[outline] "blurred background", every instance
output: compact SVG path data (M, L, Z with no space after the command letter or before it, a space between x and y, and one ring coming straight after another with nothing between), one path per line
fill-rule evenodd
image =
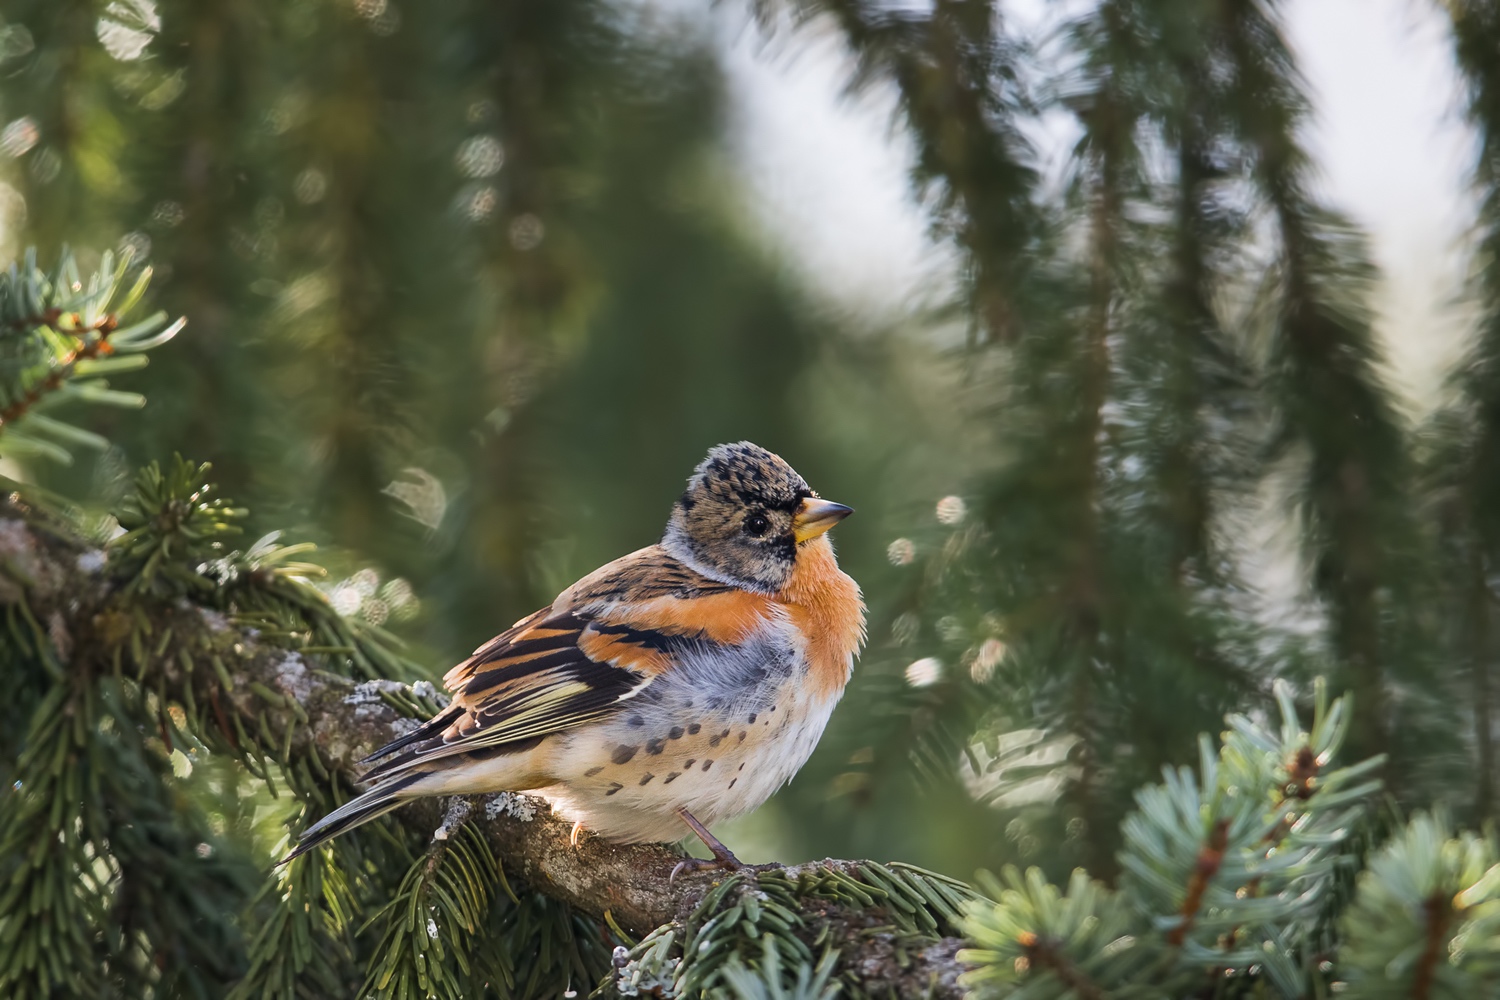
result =
M117 446L71 465L6 465L104 515L138 465L178 453L213 463L223 491L252 511L246 545L267 532L319 544L334 605L396 631L434 674L601 562L655 541L683 480L711 444L749 438L784 455L822 494L858 508L834 540L871 606L870 644L814 761L763 810L718 832L748 861L864 856L908 861L961 876L1011 861L1108 873L1133 788L1195 755L1228 710L1263 712L1275 677L1356 693L1351 757L1384 751L1393 804L1445 801L1468 823L1493 818L1500 474L1500 389L1491 359L1491 183L1484 86L1500 65L1489 4L1392 0L812 3L609 0L0 0L0 256L127 248L154 270L154 305L189 318L186 333L119 386L147 394L144 411L81 416ZM222 774L196 788L256 850L269 854L277 806Z

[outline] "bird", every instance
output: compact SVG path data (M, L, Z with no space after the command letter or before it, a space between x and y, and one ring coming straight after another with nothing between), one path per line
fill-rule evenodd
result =
M424 724L366 757L368 789L306 829L289 860L418 797L523 792L540 796L575 827L616 843L675 841L696 833L714 857L684 861L673 873L700 868L738 869L743 865L707 827L757 808L806 764L849 680L865 637L865 607L859 586L838 565L827 531L853 512L851 507L821 498L783 458L749 441L711 447L675 500L661 541L612 561L563 590L549 605L519 620L445 674L450 704Z

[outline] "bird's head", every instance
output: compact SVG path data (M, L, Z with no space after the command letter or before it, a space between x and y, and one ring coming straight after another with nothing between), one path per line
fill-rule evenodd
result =
M682 496L675 503L662 544L670 554L712 578L760 592L775 593L787 582L795 566L799 547L816 539L853 511L851 507L821 499L782 458L749 441L715 446L695 469Z

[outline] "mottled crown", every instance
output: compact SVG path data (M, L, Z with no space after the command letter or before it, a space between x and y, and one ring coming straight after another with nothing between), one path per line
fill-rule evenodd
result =
M714 446L694 471L674 508L662 543L668 552L709 577L757 591L775 592L792 573L796 555L793 518L803 499L817 494L781 457L749 441Z
M680 501L691 507L696 495L701 493L745 503L756 503L793 512L803 499L814 494L802 477L779 456L751 442L742 441L713 447L696 468Z

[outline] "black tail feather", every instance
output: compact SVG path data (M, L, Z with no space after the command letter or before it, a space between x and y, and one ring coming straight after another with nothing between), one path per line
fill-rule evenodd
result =
M361 780L365 782L382 782L402 773L416 762L422 759L427 752L444 745L441 736L435 736L406 747L393 755L388 755L378 761L366 771Z
M303 832L296 847L277 864L282 865L348 831L397 808L413 796L401 794L426 776L422 773L411 773L381 784L351 800L321 819Z
M454 703L411 732L381 747L358 762L363 766L388 756L414 743L431 738L440 734L464 712L463 708Z

